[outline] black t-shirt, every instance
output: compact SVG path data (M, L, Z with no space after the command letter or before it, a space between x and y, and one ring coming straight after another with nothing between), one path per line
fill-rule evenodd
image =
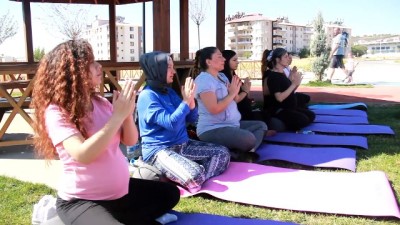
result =
M252 101L246 94L245 98L244 98L239 102L237 104L238 109L241 114L241 120L253 120L252 103ZM242 90L239 92L243 92Z
M295 108L297 107L297 103L296 98L294 94L294 91L285 99L281 102L277 101L275 97L275 93L279 92L283 92L289 88L291 86L292 82L288 79L284 73L280 73L269 70L265 72L264 80L265 79L267 79L267 83L270 94L269 96L265 96L264 99L268 98L267 99L267 104L266 108L270 109L272 113L274 113L279 109L290 109Z

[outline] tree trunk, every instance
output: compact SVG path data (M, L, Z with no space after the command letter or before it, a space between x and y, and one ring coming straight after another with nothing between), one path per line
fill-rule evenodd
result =
M198 35L198 49L200 49L200 33L198 32L200 32L199 28L200 24L197 25Z

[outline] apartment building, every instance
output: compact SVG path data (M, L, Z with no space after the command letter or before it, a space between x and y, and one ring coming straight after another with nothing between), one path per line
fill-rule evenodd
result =
M282 37L281 41L282 47L284 47L288 52L292 52L296 53L300 52L301 49L306 48L304 47L309 48L310 43L313 32L313 27L309 25L304 25L296 24L289 22L288 17L279 17L281 18L277 18L276 25L282 28L281 33Z
M124 22L124 17L117 17L116 30L117 52L117 62L125 62L138 61L140 56L142 53L142 27L140 26L130 24ZM96 60L110 60L109 25L109 20L103 20L96 18L97 19L87 26L87 29L84 33L84 37L91 43Z
M273 39L272 35L273 29L273 24L274 20L270 19L259 14L252 14L246 15L240 18L236 18L226 21L225 26L225 37L226 49L230 49L235 51L240 59L261 59L262 53L265 49L272 49Z
M287 17L283 17L275 19L272 19L265 17L261 14L250 14L237 18L227 20L225 26L226 48L236 51L240 59L253 59L257 60L262 58L262 52L266 49L274 49L278 47L286 48L290 52L298 53L303 47L309 47L313 31L311 26L294 24L289 22Z

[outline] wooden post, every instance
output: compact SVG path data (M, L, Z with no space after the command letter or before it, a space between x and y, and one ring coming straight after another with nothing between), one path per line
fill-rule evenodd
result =
M30 1L23 1L22 5L23 9L23 16L25 27L26 45L26 49L27 59L28 63L34 63L34 56L32 32L31 14ZM27 74L27 79L32 79L34 75L34 74Z
M185 61L190 58L189 57L189 25L188 23L189 17L188 13L189 9L188 0L180 0L180 9L179 7L180 13L180 59L181 61Z
M170 51L170 0L155 0L157 1L153 1L153 50L157 51L163 51L169 53Z
M216 9L216 47L221 51L225 49L225 0L217 0L216 3L217 4Z

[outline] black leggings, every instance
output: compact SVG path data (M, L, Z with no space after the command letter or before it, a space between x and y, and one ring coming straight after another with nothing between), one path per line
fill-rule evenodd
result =
M100 201L77 199L73 199L68 202L58 197L56 206L59 217L66 225L86 225L90 224L103 225L115 225L119 224L136 225L161 225L154 220L169 211L179 202L180 196L179 190L175 185L164 182L154 181L130 178L129 189L129 193L121 198L114 200L104 200Z
M276 117L282 121L285 125L288 130L296 131L301 129L307 126L314 121L315 117L315 113L310 110L301 108L298 108L294 109L283 109L277 113L275 117Z

